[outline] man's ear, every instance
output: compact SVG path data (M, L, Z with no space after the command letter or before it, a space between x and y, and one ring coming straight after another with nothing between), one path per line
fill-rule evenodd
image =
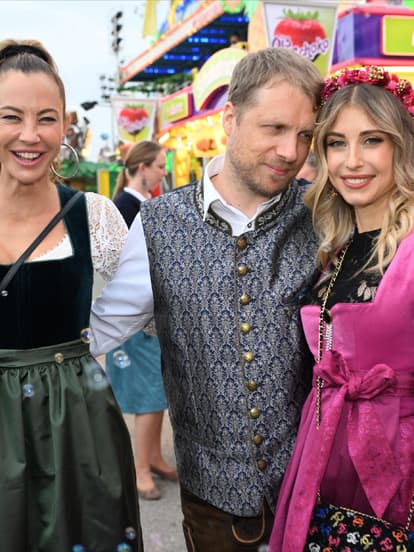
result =
M224 131L227 136L230 136L236 124L236 107L230 102L226 102L223 109L222 124Z

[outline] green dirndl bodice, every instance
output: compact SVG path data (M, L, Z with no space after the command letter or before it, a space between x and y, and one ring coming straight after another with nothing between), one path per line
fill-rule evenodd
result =
M0 296L0 444L0 551L27 552L141 552L142 543L133 458L128 431L103 371L90 354L88 344L80 339L82 330L88 327L93 277L85 199L81 198L64 218L75 254L62 260L30 262L23 265L7 288L7 295ZM74 191L64 187L58 187L62 205ZM9 268L0 264L0 280Z

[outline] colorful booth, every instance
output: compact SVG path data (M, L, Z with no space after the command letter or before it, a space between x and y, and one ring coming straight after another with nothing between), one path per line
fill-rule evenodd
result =
M180 186L200 176L202 168L209 158L224 151L226 140L221 123L221 115L233 69L236 64L246 53L246 48L228 47L226 38L234 28L243 38L242 45L248 44L248 52L271 46L290 48L313 61L324 76L346 65L378 64L414 82L414 11L405 7L371 3L342 2L333 0L307 0L299 3L295 0L175 0L166 25L151 47L121 69L121 82L142 81L182 71L192 73L192 84L168 96L157 98L157 113L154 119L145 105L147 116L137 123L149 122L156 130L156 137L169 151L173 186ZM143 105L118 107L118 125L123 115L129 130L132 114L142 113ZM133 135L140 140L144 126Z
M158 140L167 148L173 152L173 186L180 186L189 182L193 177L198 178L205 160L224 151L226 139L221 123L221 116L222 108L227 98L227 91L233 69L237 62L246 55L246 51L238 48L225 48L212 55L196 75L192 86L179 91L172 95L160 100L159 117L158 123L160 130L157 136Z
M354 6L339 13L331 72L346 66L357 66L371 64L384 66L389 72L398 74L399 77L408 79L414 85L414 11L402 6L380 5L370 4Z

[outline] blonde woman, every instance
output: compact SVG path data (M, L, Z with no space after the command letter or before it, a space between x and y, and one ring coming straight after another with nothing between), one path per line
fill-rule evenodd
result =
M304 199L313 211L314 226L319 237L318 262L323 271L317 283L309 292L302 310L302 321L309 346L315 358L312 390L305 404L296 445L280 494L270 548L272 552L292 552L327 549L334 550L411 550L414 545L413 529L414 487L414 343L412 330L414 323L414 125L414 93L410 84L378 67L340 71L326 83L322 96L324 104L320 113L315 134L315 151L319 170L314 183ZM386 525L381 519L389 521L393 527L385 533Z

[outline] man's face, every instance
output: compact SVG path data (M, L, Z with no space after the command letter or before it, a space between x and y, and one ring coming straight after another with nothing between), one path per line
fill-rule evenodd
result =
M226 159L236 187L246 188L252 193L265 201L273 197L285 189L304 163L308 154L316 118L311 101L300 88L281 82L269 87L260 88L256 93L254 105L246 106L241 114L229 101L225 106L223 116L223 127L228 137Z

